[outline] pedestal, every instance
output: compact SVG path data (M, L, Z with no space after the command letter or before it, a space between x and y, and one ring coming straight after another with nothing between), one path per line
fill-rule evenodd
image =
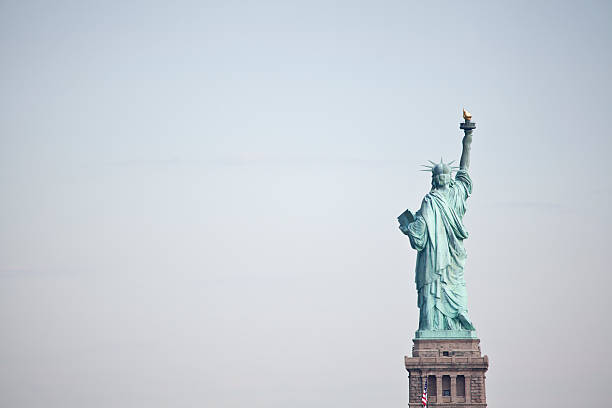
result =
M485 375L488 368L488 356L482 356L479 344L481 340L472 338L467 339L414 339L412 357L405 356L405 366L409 373L409 408L422 408L421 400L425 378L428 378L428 407L486 408Z

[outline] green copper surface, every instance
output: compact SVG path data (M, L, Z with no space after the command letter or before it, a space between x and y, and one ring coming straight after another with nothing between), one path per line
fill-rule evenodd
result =
M418 306L420 310L419 328L415 335L416 338L476 338L475 328L468 316L467 295L464 271L467 255L462 242L469 236L463 222L463 217L466 211L466 201L472 191L472 180L468 173L472 132L476 125L466 118L466 123L462 124L465 134L459 169L453 179L451 166L442 161L431 168L432 174L432 190L424 197L420 209L412 216L411 212L404 213L399 217L401 231L408 236L411 247L418 251L417 255L415 281L418 294Z
M419 330L415 332L415 339L457 339L474 338L478 338L476 331L472 330L471 331L465 330Z

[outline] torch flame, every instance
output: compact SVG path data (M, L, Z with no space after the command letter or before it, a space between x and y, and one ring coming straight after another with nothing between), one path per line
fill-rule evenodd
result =
M463 118L467 121L471 120L472 116L473 115L464 108L463 111Z

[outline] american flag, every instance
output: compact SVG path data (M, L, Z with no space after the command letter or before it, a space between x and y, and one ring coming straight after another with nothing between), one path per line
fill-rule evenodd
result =
M422 397L422 401L421 399L424 408L427 406L427 378L426 376L425 381L424 388Z

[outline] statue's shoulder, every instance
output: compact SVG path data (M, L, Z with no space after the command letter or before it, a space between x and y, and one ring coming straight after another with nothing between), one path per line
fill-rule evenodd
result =
M454 180L456 185L460 185L467 195L471 194L473 181L472 180L467 170L460 169L462 170L458 170L455 176L455 180Z
M468 171L467 170L459 169L455 175L455 180L457 181L462 180L466 180L471 181L471 178Z
M422 207L425 208L434 206L434 205L437 201L441 199L439 196L439 194L436 190L432 190L426 194L423 199L422 203Z

